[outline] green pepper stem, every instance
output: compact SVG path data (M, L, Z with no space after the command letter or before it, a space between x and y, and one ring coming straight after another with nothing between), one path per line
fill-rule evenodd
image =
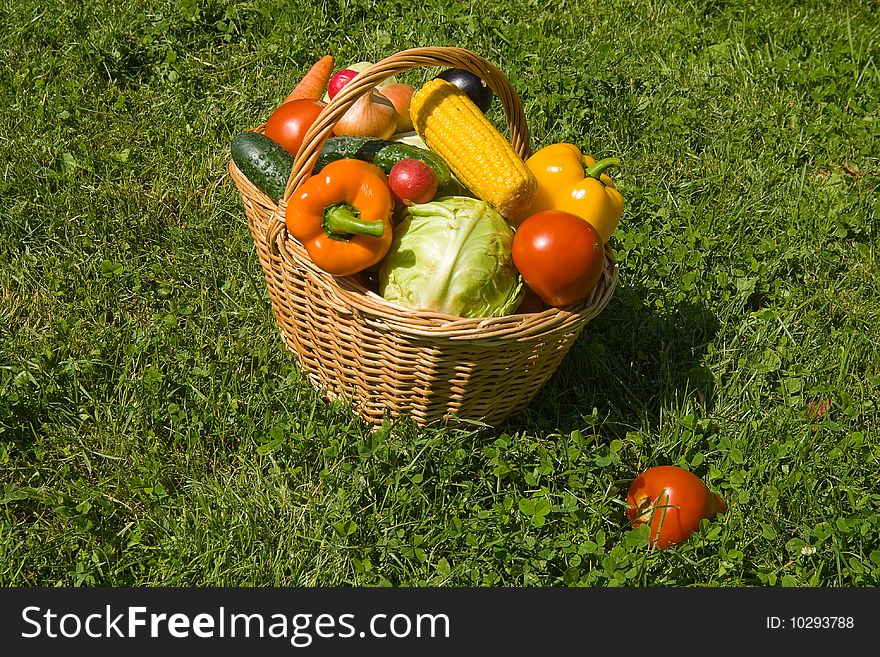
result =
M598 161L586 170L586 176L594 178L598 180L603 172L610 167L620 167L621 163L621 159L616 157L609 157Z
M368 221L360 219L357 209L349 204L342 203L328 207L324 211L322 227L328 235L343 238L355 235L364 235L374 237L382 237L385 229L383 221Z

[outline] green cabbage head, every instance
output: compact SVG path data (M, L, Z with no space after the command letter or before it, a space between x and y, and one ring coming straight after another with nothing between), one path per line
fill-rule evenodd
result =
M512 262L511 249L514 231L502 216L482 200L460 196L448 196L427 203L410 205L403 220L395 229L392 244L380 267L379 277L380 293L386 300L415 309L471 318L506 315L515 311L525 294L522 279Z

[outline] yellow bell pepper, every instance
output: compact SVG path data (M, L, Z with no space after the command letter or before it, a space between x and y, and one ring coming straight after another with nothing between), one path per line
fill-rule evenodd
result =
M534 175L537 181L537 191L527 213L521 219L543 210L559 210L569 212L587 220L597 231L606 244L620 221L624 205L624 199L604 170L621 165L619 158L606 158L597 162L593 157L583 154L577 146L567 143L559 143L547 146L536 152L526 160L526 166Z

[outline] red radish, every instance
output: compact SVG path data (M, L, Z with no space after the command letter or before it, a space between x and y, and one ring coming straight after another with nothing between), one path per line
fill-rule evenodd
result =
M388 183L395 200L405 205L410 205L420 203L425 203L433 199L438 189L438 180L435 172L428 164L413 158L404 158L397 162L391 169L388 176Z
M327 88L328 97L332 100L342 88L350 82L358 73L357 71L350 69L342 69L333 75L329 80Z

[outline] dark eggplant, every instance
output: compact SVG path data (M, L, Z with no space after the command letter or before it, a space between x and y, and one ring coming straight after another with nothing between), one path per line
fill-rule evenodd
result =
M435 77L440 78L457 86L464 91L467 95L484 114L491 104L494 95L492 89L478 76L466 70L458 68L448 68Z

